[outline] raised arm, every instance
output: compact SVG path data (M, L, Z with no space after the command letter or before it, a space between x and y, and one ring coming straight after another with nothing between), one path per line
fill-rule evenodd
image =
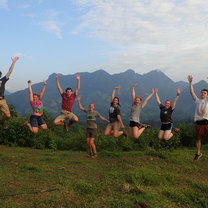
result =
M29 100L31 102L33 102L33 95L32 88L32 84L31 80L28 80L28 86Z
M150 94L149 95L144 101L142 104L142 108L144 108L147 104L148 102L155 92L155 91L152 87L152 93Z
M132 85L132 105L134 103L135 97L135 88L137 85L137 83L136 83Z
M161 103L158 93L158 88L155 89L155 94L156 100L159 106Z
M61 87L59 82L59 78L61 74L59 72L56 76L56 82L57 88L60 94L62 95L63 93L63 91Z
M86 112L86 110L81 104L81 97L79 96L78 95L77 100L79 109Z
M179 97L181 92L180 88L177 88L176 90L177 94L171 106L173 111L174 107L175 109L176 103Z
M75 92L75 93L77 96L80 90L80 76L78 74L75 76L77 80L77 88Z
M40 93L40 98L41 100L43 96L46 88L46 84L47 85L46 81L44 81L44 84L42 89Z
M18 57L13 57L15 58L10 58L12 59L12 63L10 67L8 72L7 72L6 76L7 80L10 76L14 68L16 61L20 58Z
M189 85L189 87L190 93L194 101L196 101L198 98L195 93L194 90L192 83L193 79L193 78L190 74L188 77Z
M115 96L116 91L121 87L119 86L118 86L114 87L114 88L111 95L111 102L112 102Z

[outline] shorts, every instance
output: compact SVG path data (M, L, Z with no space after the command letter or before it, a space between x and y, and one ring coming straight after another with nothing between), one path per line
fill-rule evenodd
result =
M119 131L121 127L121 125L119 121L114 121L116 122L110 123L107 125L107 128L112 128L114 130L118 130Z
M198 140L202 138L206 138L208 135L208 124L204 124L206 125L196 125L196 140Z
M44 124L46 124L44 120L41 116L31 115L30 118L30 123L32 127L38 127Z
M95 138L97 134L97 129L95 128L87 128L86 133L86 137L89 138Z
M173 126L173 123L169 123L167 124L162 124L160 130L165 131L169 131L167 130L171 131Z
M75 114L69 111L63 110L62 110L60 115L55 118L55 120L66 120L67 119L71 120L74 116L77 116Z
M129 126L130 127L139 127L141 125L139 123L134 121L130 121Z
M3 114L10 115L10 112L9 107L5 99L1 99L0 102L0 110Z

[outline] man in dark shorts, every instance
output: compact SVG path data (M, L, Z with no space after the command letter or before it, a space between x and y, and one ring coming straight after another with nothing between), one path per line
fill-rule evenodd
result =
M66 131L68 131L69 124L70 125L78 122L78 117L72 112L72 108L74 103L74 101L80 90L80 77L81 76L77 75L75 77L77 80L77 88L75 92L73 93L71 88L66 88L65 93L62 89L60 85L59 80L60 74L57 74L56 79L56 84L59 92L62 98L62 107L61 114L57 117L55 118L54 123L56 125L64 125Z
M80 96L79 95L77 99L79 108L86 113L87 122L86 139L87 144L89 152L89 156L93 158L96 157L97 157L97 153L96 148L94 141L97 134L97 128L96 117L98 117L100 119L109 123L109 121L98 113L98 112L94 110L95 106L93 103L89 104L89 110L86 110L81 104L80 100L81 100Z
M3 78L2 76L2 72L0 72L0 110L4 115L4 116L1 121L0 119L0 124L2 125L4 129L7 129L8 127L5 121L11 117L11 116L10 112L9 107L5 99L4 93L5 89L5 85L7 81L8 81L11 74L14 68L16 61L20 58L18 57L13 57L15 58L10 58L12 59L12 63L10 67L8 72L7 73Z
M190 93L196 105L195 111L194 120L196 124L196 131L195 140L197 149L197 153L195 155L194 160L197 160L202 157L201 148L201 139L204 138L208 136L208 90L206 89L202 89L201 92L201 98L198 98L196 95L194 91L193 84L192 86L193 77L189 75L188 77Z

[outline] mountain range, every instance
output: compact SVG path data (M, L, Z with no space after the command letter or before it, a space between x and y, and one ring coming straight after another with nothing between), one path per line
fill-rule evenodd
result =
M115 74L110 74L103 70L99 70L91 73L85 72L79 73L81 80L81 89L79 93L81 97L81 103L86 109L90 103L94 103L97 111L101 113L103 116L108 117L108 110L110 102L111 93L114 87L119 85L121 87L116 95L120 98L122 117L126 124L128 122L131 105L131 84L138 83L136 89L136 95L139 95L144 100L151 92L152 88L159 88L159 95L162 103L164 103L166 99L174 99L176 95L176 89L177 87L181 88L181 95L177 103L176 109L173 114L173 119L176 121L193 121L195 105L188 88L188 83L183 81L175 82L162 72L158 70L151 71L142 75L137 73L130 69L124 72ZM57 89L55 81L56 74L54 73L47 78L47 87L43 99L44 107L48 113L55 117L60 113L61 107L61 97ZM29 103L28 93L28 89L5 95L8 103L14 105L16 109L21 115L25 115L31 112L31 107ZM159 121L159 110L154 95L141 113L141 122L155 123ZM74 90L76 89L76 83L75 74L70 75L61 75L59 79L62 89L65 90L65 88L70 87ZM208 83L202 80L194 85L195 92L199 97L201 89L206 88L208 89ZM76 101L72 111L79 116L80 120L84 119L85 114L79 110ZM39 93L44 83L37 83L32 85L33 92Z

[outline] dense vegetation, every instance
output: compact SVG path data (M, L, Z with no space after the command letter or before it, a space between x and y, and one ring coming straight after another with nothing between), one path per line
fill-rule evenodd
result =
M80 124L76 124L70 127L70 132L65 132L62 126L53 126L53 119L46 111L44 114L44 118L49 128L47 131L40 130L38 134L34 134L30 132L26 126L22 125L29 117L21 117L16 113L14 108L12 108L12 116L8 122L9 128L5 130L1 130L0 137L0 144L10 145L13 146L30 147L39 149L50 148L48 149L71 150L77 150L81 151L86 149L85 136L85 126ZM138 150L145 149L150 147L155 149L166 148L166 149L175 148L181 146L194 146L194 129L193 124L180 124L179 127L181 130L179 133L175 134L173 138L169 141L161 141L157 139L157 136L159 129L147 129L139 139L134 139L122 137L116 139L112 137L106 137L103 135L104 127L100 127L98 130L98 135L96 139L96 143L98 151L104 150L117 151L125 151Z

